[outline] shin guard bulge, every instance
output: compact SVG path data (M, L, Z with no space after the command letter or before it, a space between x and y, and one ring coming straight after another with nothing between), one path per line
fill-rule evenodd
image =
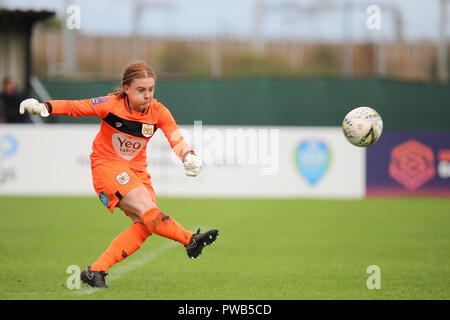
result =
M172 218L163 212L156 208L152 208L141 215L141 220L145 223L150 233L155 233L159 235L179 242L184 245L189 244L191 238L194 233L190 231L188 231L184 228Z

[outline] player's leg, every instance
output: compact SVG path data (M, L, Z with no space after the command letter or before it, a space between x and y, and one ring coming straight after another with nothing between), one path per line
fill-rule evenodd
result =
M142 244L151 234L139 217L131 213L129 214L125 211L132 221L132 225L121 233L113 240L105 251L92 265L87 267L81 274L81 280L86 283L94 287L106 287L105 279L106 273L111 266L123 260L140 248ZM115 163L108 163L94 168L92 172L94 187L102 202L112 213L115 208L122 198L122 194L126 194L135 187L143 184L138 178L128 167Z
M105 272L115 264L125 259L139 249L143 243L151 234L138 216L137 216L131 214L129 215L132 220L132 225L113 239L109 246L101 256L91 266L90 270L95 271L103 271Z
M85 269L81 274L81 280L93 287L107 287L105 281L106 272L115 264L123 260L140 248L143 242L147 239L150 234L145 226L137 216L130 216L133 221L132 225L113 239L109 246L93 264Z
M159 209L153 200L151 191L146 186L142 185L133 189L124 196L117 206L126 212L140 217L140 218L147 228L150 233L155 233L159 235L179 242L185 246L189 244L191 239L194 234L193 232L187 230L171 217Z
M148 173L134 172L120 163L108 163L93 168L92 175L95 189L101 201L112 213L115 207L122 209L133 221L133 225L124 231L113 240L107 249L92 266L85 269L81 275L83 282L95 287L106 287L105 280L106 272L111 266L127 257L137 250L147 238L153 233L175 240L185 245L189 257L199 257L204 246L212 243L218 237L218 231L214 229L203 234L187 231L172 218L158 209L155 193L151 185Z
M216 228L208 231L204 233L200 233L200 227L195 234L193 234L188 244L185 245L188 257L193 258L199 258L203 249L206 245L211 245L218 238L219 232ZM147 173L145 173L146 177L141 177L147 189L150 193L153 200L156 204L156 196L153 188L150 182L150 175Z
M152 187L149 181L149 175L147 179L140 177L144 180L145 188L139 187L132 190L119 202L118 206L127 212L132 213L140 218L145 224L150 232L172 239L181 243L186 247L187 255L191 258L198 258L201 253L203 248L207 245L211 245L218 238L219 232L216 228L201 234L199 228L195 234L185 229L172 218L158 209L156 202L156 196ZM149 196L153 201L148 198Z

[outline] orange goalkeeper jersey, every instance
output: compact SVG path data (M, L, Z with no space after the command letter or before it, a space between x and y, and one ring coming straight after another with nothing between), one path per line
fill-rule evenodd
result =
M173 117L168 109L156 99L152 99L150 107L142 112L132 110L127 98L118 98L115 94L91 99L75 100L52 100L45 102L50 114L55 115L65 115L77 117L88 116L94 116L102 118L100 129L93 142L91 157L91 167L113 160L122 160L127 162L130 168L143 171L147 168L146 146L149 140L159 128L163 131L171 147L181 160L187 152L193 152L183 138Z

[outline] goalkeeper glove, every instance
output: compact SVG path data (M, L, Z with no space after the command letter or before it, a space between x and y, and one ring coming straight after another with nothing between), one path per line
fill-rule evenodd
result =
M43 117L48 117L49 113L46 107L43 103L39 103L36 99L31 98L25 100L21 102L19 108L19 113L21 114L25 114L23 113L27 112L33 115L39 115Z
M193 176L193 177L197 176L200 171L202 164L202 162L200 158L194 154L193 153L189 153L185 158L183 162L184 162L184 166L186 171L186 175L189 176Z

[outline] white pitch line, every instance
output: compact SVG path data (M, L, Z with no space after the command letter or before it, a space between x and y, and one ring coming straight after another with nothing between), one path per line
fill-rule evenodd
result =
M108 278L108 283L112 282L118 279L130 271L143 265L153 260L168 250L176 246L179 243L173 242L175 241L170 241L142 256L138 260L133 260L122 266L117 267L112 274ZM96 288L89 288L78 290L73 293L82 295L91 294L102 289Z
M122 276L134 269L139 267L153 260L168 250L180 244L174 241L169 241L161 246L152 250L146 254L143 255L139 258L135 260L132 260L125 264L116 268L112 274L108 278L108 283L118 279ZM85 295L94 293L101 289L88 287L90 288L77 290L73 293L81 295ZM207 229L209 228L203 227L199 227L203 229ZM198 226L194 229L197 230Z

